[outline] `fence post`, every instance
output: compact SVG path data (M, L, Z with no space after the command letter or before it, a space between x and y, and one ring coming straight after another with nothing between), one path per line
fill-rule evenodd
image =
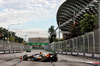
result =
M88 53L90 48L89 47L89 36L90 35L86 34L87 35L88 43Z
M98 16L99 22L99 47L100 47L100 0L98 0L99 2L99 12L98 10L99 14L99 18ZM98 52L100 52L100 48L99 49L98 47Z
M83 52L85 52L85 40L84 35L82 35L83 39Z
M93 34L93 52L95 52L95 41L94 32L90 32Z
M67 51L67 40L66 42L66 53Z
M60 41L59 43L59 47L58 52L60 49Z
M74 46L75 48L74 43L74 39L72 39L72 52L74 52Z

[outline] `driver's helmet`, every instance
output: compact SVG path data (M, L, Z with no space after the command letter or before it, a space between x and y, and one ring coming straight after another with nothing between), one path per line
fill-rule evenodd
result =
M40 52L40 54L43 54L43 52Z

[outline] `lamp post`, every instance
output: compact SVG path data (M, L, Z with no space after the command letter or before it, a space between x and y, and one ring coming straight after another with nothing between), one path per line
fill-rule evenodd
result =
M59 28L59 42L60 40L60 27ZM59 21L59 26L60 26L60 22Z
M25 42L26 40L26 36L28 35L25 35Z
M72 40L72 50L74 53L75 48L74 41L74 39L70 39Z
M16 24L10 24L8 27L8 45L9 43L9 30L10 26L15 25L20 25L20 23Z
M98 0L99 4L99 12L98 10L99 14L98 18L99 20L99 41L100 39L100 0ZM100 40L99 42L99 47L100 47ZM99 49L98 47L98 49L100 53L100 48Z

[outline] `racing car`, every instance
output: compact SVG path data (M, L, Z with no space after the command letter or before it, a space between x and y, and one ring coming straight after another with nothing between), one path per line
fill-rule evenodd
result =
M43 54L41 51L40 54L35 54L28 56L27 54L20 57L20 59L24 59L22 60L27 61L29 59L32 61L38 61L38 60L46 62L44 61L51 61L56 62L58 60L57 53L55 53Z

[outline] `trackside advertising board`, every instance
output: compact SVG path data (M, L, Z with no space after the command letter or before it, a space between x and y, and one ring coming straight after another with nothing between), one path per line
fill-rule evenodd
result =
M48 45L48 43L27 43L24 45Z

